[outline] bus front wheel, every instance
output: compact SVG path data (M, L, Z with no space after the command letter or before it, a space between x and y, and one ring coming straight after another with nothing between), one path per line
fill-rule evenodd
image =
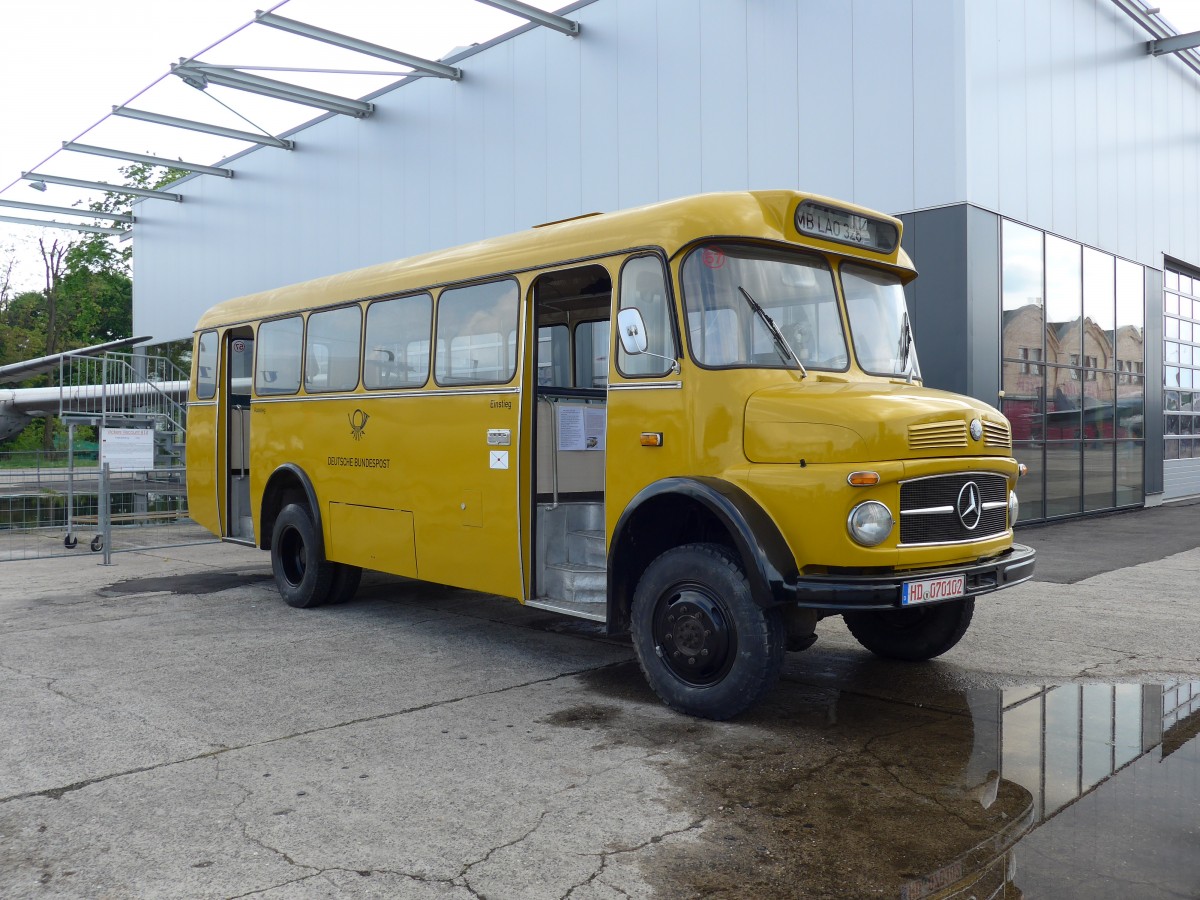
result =
M958 643L971 623L974 609L974 600L970 598L934 606L844 614L844 620L850 632L862 646L876 655L884 658L911 661L925 661L944 654Z
M671 549L652 561L639 581L632 602L631 628L634 648L645 677L656 694L671 708L694 716L722 720L738 715L759 700L777 682L784 658L786 630L778 609L763 609L755 603L741 561L729 548L715 544L692 544Z
M290 607L309 608L319 606L329 598L336 570L335 565L325 560L319 552L314 523L306 507L298 504L288 504L278 515L272 536L271 555L273 572L279 592Z

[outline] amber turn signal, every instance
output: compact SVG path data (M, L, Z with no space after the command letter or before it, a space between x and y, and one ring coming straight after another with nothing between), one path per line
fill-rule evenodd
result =
M857 471L849 474L847 480L850 485L857 486L871 486L879 484L880 478L878 473L871 471Z
M640 445L646 447L661 447L663 444L663 433L642 432L640 436Z
M1028 474L1029 469L1027 465L1023 463L1018 463L1018 476L1023 477Z

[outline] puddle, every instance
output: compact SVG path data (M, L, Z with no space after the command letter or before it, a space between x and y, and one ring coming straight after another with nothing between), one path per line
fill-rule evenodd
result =
M139 578L124 580L112 585L99 592L104 595L116 595L155 592L170 592L176 594L203 595L272 580L271 575L255 574L243 574L223 572L204 572L181 575Z
M786 682L766 702L735 723L708 723L649 714L654 700L633 664L594 672L587 678L597 693L648 705L645 717L636 706L593 704L559 712L548 723L590 730L602 741L682 748L669 772L681 790L682 803L706 821L698 841L657 848L644 873L662 896L708 898L780 897L1017 898L1200 898L1200 681L1159 684L1072 684L1053 686L958 688L939 682L937 673L884 664Z

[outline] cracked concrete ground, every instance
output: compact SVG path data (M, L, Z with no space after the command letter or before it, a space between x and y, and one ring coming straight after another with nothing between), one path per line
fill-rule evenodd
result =
M863 652L838 620L823 621L815 648L789 657L781 686L758 708L731 724L691 720L661 707L642 682L626 640L605 638L596 627L467 592L370 574L352 603L306 611L287 608L274 592L267 555L235 546L213 545L119 554L109 568L92 558L5 563L0 601L0 897L569 898L892 895L1014 826L1028 797L1003 781L987 809L976 800L988 777L971 763L980 743L968 709L977 690L1013 684L1200 678L1200 620L1195 611L1200 549L1155 558L1155 541L1122 539L1122 516L1100 526L1083 522L1027 531L1019 539L1047 545L1045 578L980 601L967 638L945 658L919 667L880 662ZM1200 534L1200 505L1171 508L1169 525ZM1086 544L1093 564L1060 577L1072 540ZM1155 528L1151 510L1123 517L1125 529ZM1112 545L1106 554L1089 536L1099 533Z

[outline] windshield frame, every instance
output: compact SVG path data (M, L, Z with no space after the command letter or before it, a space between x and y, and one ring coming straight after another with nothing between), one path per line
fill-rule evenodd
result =
M837 267L838 286L842 296L849 337L855 364L864 374L890 379L906 379L914 381L923 381L917 351L911 313L908 307L908 296L905 290L905 280L899 272L858 259L843 258L839 260ZM865 364L860 353L860 342L854 326L854 319L851 313L850 302L845 283L845 271L847 267L870 271L883 276L894 278L900 290L904 303L902 321L907 321L909 341L906 371L876 371ZM897 344L901 335L897 334Z
M691 362L700 368L708 370L751 370L792 372L800 376L803 371L813 371L844 374L850 370L852 354L848 320L845 313L836 267L828 254L817 249L793 244L748 240L743 236L711 236L692 243L676 254L681 309L683 318L680 323L688 356ZM690 316L704 309L690 305L685 268L693 258L712 248L735 248L746 255L737 258L759 259L769 262L788 262L781 257L793 257L797 263L809 265L829 276L831 291L830 298L836 313L838 330L841 334L843 363L841 367L822 366L813 361L802 360L790 346L793 364L789 365L781 359L779 364L769 364L742 359L726 364L705 363L696 349ZM723 308L742 309L766 331L766 326L741 295L736 293L736 299ZM771 298L760 297L751 289L755 301L769 312L777 307L769 305Z

